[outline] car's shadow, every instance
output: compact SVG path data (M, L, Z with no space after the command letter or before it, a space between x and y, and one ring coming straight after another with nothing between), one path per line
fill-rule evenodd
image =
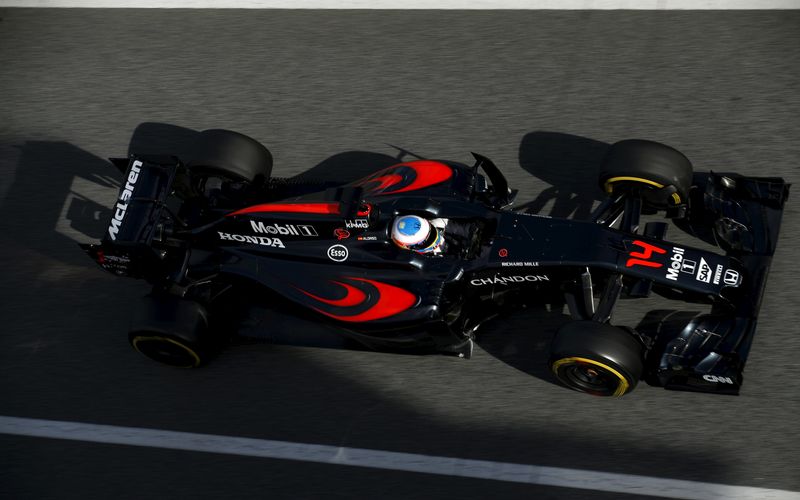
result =
M481 327L476 336L476 344L490 355L518 370L550 383L557 384L548 367L549 345L559 326L570 320L569 316L562 312L561 305L557 304L541 304L489 322Z
M5 218L9 235L13 234L16 243L67 264L88 267L93 266L74 243L98 240L104 232L121 176L107 161L66 142L29 141L19 145L20 152L15 179L1 207L4 214L15 214ZM519 162L522 169L549 185L534 198L515 208L530 213L543 213L556 217L584 218L602 195L595 181L597 169L609 144L583 137L555 132L535 131L524 136L519 147ZM570 319L557 297L556 302L528 309L485 325L479 336L479 346L508 365L542 379L554 381L547 367L548 346L558 327ZM363 177L385 167L420 156L399 147L388 145L394 154L359 151L337 153L294 177L314 179L343 184ZM185 158L199 131L165 123L145 122L136 127L129 144L128 153L166 153ZM330 340L331 329L320 327L318 332L308 323L309 337L298 340L298 344L337 347L342 343ZM663 326L653 310L638 327L664 339L678 326ZM292 343L290 335L277 335L273 329L269 339L277 343ZM250 325L242 330L258 338L257 330ZM676 314L666 315L674 320Z
M544 215L567 218L587 218L591 212L594 203L601 200L601 193L597 185L597 175L601 161L610 145L606 143L584 137L556 132L542 131L535 131L524 135L519 148L519 163L522 169L548 184L547 188L540 192L537 197L516 207L517 210L539 214L549 206L549 212Z

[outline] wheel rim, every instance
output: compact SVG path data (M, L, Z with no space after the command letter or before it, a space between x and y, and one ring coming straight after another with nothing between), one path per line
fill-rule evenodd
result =
M621 396L630 388L627 380L620 372L605 364L591 359L572 357L560 359L553 364L552 369L556 376L566 385L575 390L598 396Z
M183 343L167 337L159 336L138 335L132 339L132 345L136 350L149 358L161 363L167 364L173 366L187 368L193 368L200 365L200 356L192 349Z

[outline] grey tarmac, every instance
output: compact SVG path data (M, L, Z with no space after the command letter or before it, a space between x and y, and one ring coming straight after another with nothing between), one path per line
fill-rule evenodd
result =
M594 171L608 143L631 137L654 139L682 150L697 168L784 177L794 183L800 176L800 12L316 11L62 10L0 9L0 258L3 280L0 299L0 415L329 445L800 491L800 435L795 426L800 409L800 332L798 203L790 196L741 397L671 392L641 384L630 396L617 400L589 398L558 387L546 371L547 341L565 317L561 309L533 308L486 326L472 360L435 356L422 357L257 343L234 345L202 371L161 368L133 352L126 342L127 317L146 285L103 274L74 244L103 234L121 177L102 158L129 152L183 151L195 130L226 127L259 138L274 153L276 176L308 175L348 180L410 155L470 162L470 150L492 157L519 191L519 209L545 215L582 217L600 198ZM0 435L0 498L136 498L159 497L231 498L621 498L616 494L309 463ZM677 322L700 309L686 304L655 300L621 303L614 322L645 328L657 319ZM264 330L281 339L300 332L325 340L334 330L273 312L242 330ZM667 236L684 245L692 240L674 230Z

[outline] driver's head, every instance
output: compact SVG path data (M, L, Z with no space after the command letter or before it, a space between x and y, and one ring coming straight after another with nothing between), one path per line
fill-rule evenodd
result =
M393 224L391 235L393 242L402 248L412 250L421 253L426 253L431 252L439 248L442 243L442 239L439 230L435 227L427 220L421 217L413 215L405 215L396 218Z

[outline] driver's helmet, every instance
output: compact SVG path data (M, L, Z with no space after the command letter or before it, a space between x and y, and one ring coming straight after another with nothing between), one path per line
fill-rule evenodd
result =
M440 231L427 220L421 217L414 215L404 215L395 219L392 228L391 237L395 244L402 248L412 250L421 253L433 252L437 250L442 246L443 240Z

